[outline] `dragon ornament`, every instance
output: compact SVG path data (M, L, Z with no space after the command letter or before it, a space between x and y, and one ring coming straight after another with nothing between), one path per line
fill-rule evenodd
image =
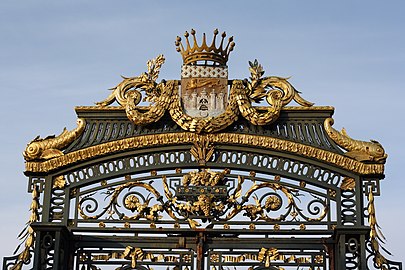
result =
M344 128L340 132L332 127L335 121L331 118L327 118L324 122L324 127L328 135L334 142L347 151L345 155L358 161L364 162L385 163L387 156L384 149L380 143L374 140L367 142L353 139L348 136Z
M65 128L61 134L57 136L49 136L43 139L38 136L32 141L28 144L23 154L26 161L39 160L37 159L46 160L64 155L62 150L79 137L84 130L86 123L84 119L78 118L77 123L78 127L73 130L69 131Z

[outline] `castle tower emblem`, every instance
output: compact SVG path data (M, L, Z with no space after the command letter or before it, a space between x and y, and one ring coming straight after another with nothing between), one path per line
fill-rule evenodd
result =
M185 31L185 44L183 45L179 36L176 41L177 51L181 53L183 61L181 76L181 86L180 93L182 105L186 114L192 117L214 117L219 115L224 112L228 104L228 68L226 64L230 53L234 47L233 37L229 38L225 46L226 32L222 33L219 46L216 45L216 40L219 32L216 28L211 45L207 45L206 36L204 32L202 42L200 46L198 44L195 29L191 30L192 41L190 43L190 34Z

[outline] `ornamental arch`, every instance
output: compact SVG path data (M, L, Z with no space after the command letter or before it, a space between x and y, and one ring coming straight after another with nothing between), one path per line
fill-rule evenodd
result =
M222 269L402 269L402 264L388 260L382 251L374 204L374 196L380 196L380 180L384 178L384 165L387 155L377 141L363 142L351 138L343 131L333 129L333 107L319 107L308 101L284 78L274 76L264 77L263 67L256 61L250 62L250 80L228 80L227 60L236 43L215 29L213 40L208 44L204 33L201 43L197 43L196 32L192 31L176 39L176 46L183 58L181 80L156 81L165 58L161 55L147 62L147 72L136 77L124 78L106 99L90 107L76 107L77 129L63 131L60 136L34 139L24 151L29 190L32 194L31 215L21 249L13 256L4 258L3 269L169 269L183 270ZM149 106L141 106L141 100L148 102ZM289 105L294 100L299 106Z

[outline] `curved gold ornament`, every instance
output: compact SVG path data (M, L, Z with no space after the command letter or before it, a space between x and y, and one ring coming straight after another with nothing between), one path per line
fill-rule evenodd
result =
M84 130L86 124L84 119L79 118L77 121L78 127L70 132L65 127L62 133L58 137L50 136L43 139L39 138L39 136L32 141L28 145L23 153L23 155L26 161L30 161L40 159L46 160L50 159L64 155L62 150L75 140Z
M144 218L150 221L155 221L163 217L158 215L158 213L163 211L163 206L156 204L151 206L149 205L150 199L148 199L144 202L141 202L138 197L134 196L128 196L124 202L124 206L128 209L134 212L134 211L138 212L132 216L123 215L122 218L124 220L137 220L141 218ZM150 185L145 183L139 182L129 182L120 186L119 186L112 191L110 200L108 204L105 208L105 210L112 207L112 205L116 202L118 197L124 189L130 189L134 187L140 187L145 189L156 197L160 197L160 193L154 188ZM83 209L82 203L87 199L87 195L80 200L77 208L80 216L86 220L91 220L98 219L105 214L105 211L97 215L91 216L87 215Z
M133 137L105 143L78 150L50 160L40 161L30 161L26 163L26 171L31 172L48 172L55 169L92 158L96 158L102 155L154 146L163 145L167 146L171 145L192 144L206 135L211 144L230 144L235 145L242 144L247 147L258 147L291 153L295 155L303 156L323 161L327 163L347 170L356 173L364 175L375 174L384 174L384 164L371 164L363 163L345 156L314 147L294 142L270 137L245 134L227 133L221 133L202 135L189 132L184 132L180 133L153 134Z
M387 265L388 261L386 257L380 252L380 248L387 252L387 253L391 255L384 247L382 247L380 242L384 243L385 239L386 240L377 222L376 216L376 212L374 202L374 196L371 188L368 192L368 199L369 201L367 210L369 214L368 220L370 227L370 236L371 248L374 254L374 262L378 269L388 269Z
M353 139L348 136L344 128L343 128L341 132L338 131L332 127L334 121L331 117L324 120L324 127L329 137L342 148L348 151L345 155L352 158L362 162L366 162L385 163L387 156L384 149L381 144L376 141L372 140L369 142L362 141Z
M153 105L148 106L148 112L142 113L137 109L136 104L137 106L136 100L141 94L135 90L128 92L126 104L126 112L128 119L134 123L139 125L143 125L151 123L156 122L163 116L165 112L169 107L171 103L173 92L178 91L178 85L177 81L169 81L166 83L162 83L157 86L157 89L162 89L157 92L161 92L160 96L155 96L154 99Z
M18 254L16 263L8 269L13 270L21 270L23 265L29 263L31 256L30 252L34 249L35 241L36 236L34 231L31 226L32 223L39 221L39 206L40 208L39 198L40 194L38 185L34 185L32 192L32 202L30 207L31 215L26 227L19 235L19 239L25 241L19 245L15 250L14 255L18 250L24 242L24 249Z
M110 95L104 100L95 104L101 107L105 107L111 104L116 101L122 106L125 107L126 106L129 93L131 93L131 99L135 105L139 104L141 100L141 93L136 89L144 90L146 94L145 100L148 101L153 102L156 97L160 94L156 92L159 88L156 82L160 69L163 64L165 60L164 55L159 55L154 59L147 61L148 71L139 76L135 77L131 77L127 78L122 76L123 80L116 86L110 89L112 91Z
M182 129L193 132L200 133L210 133L217 132L224 129L236 121L240 114L250 122L255 125L267 125L275 121L279 116L282 108L294 100L301 105L308 108L314 104L309 102L300 96L298 91L284 78L274 76L262 78L264 71L257 61L250 63L251 81L245 82L241 80L233 80L230 90L229 101L224 112L217 116L213 117L194 117L185 113L180 100L179 91L179 82L174 80L157 84L156 81L160 68L164 62L164 56L160 54L157 58L148 61L148 71L137 77L124 78L124 80L115 87L110 90L114 91L103 101L96 103L99 107L105 107L116 101L126 109L127 117L136 124L143 125L158 121L168 109L172 118ZM137 105L141 102L142 96L140 91L145 91L145 95L144 101L151 102L146 113L141 113ZM261 112L258 108L252 105L263 100L264 97L270 106L265 107L266 112Z
M201 137L200 139L195 142L194 143L190 150L190 154L195 158L199 165L204 166L211 158L214 153L214 148L213 146L206 137Z

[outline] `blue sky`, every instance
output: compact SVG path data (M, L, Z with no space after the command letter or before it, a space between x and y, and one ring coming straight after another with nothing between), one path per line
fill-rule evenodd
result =
M405 237L400 231L405 220L403 207L405 184L401 170L405 165L405 132L402 106L405 98L404 80L405 72L405 3L401 1L283 1L198 1L14 1L4 0L0 3L0 90L3 101L0 108L2 130L0 137L3 144L0 154L1 177L0 206L1 215L0 234L3 243L0 247L0 256L10 255L18 243L16 238L29 216L30 195L26 193L27 183L22 173L24 166L21 153L28 142L38 135L59 134L64 127L74 128L76 121L74 106L89 105L102 100L108 95L107 89L120 82L120 75L135 76L146 70L146 61L162 53L167 57L160 78L175 79L180 77L181 56L175 51L175 37L194 27L199 32L211 33L216 27L235 37L236 46L228 62L230 78L245 78L249 76L247 61L258 59L268 75L291 76L290 82L303 93L303 97L319 105L331 105L335 107L335 128L345 127L351 137L364 140L375 139L383 144L389 156L386 167L386 178L382 183L382 197L376 198L378 219L387 238L387 247L394 255L391 259L402 260L405 256L403 245Z

